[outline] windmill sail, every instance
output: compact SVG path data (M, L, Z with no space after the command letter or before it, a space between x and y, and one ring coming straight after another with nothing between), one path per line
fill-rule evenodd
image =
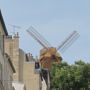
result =
M31 26L27 31L35 40L45 48L46 48L51 46L49 42L41 35L39 34L41 33L39 33Z
M70 33L70 36L67 38L66 39L63 43L62 41L62 45L61 43L60 46L57 47L57 50L61 50L59 51L63 52L69 47L78 39L79 35L80 34L76 32L78 31L73 31L71 35Z

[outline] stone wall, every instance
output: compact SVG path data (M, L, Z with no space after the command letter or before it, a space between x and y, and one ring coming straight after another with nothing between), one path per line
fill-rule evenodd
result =
M4 41L5 45L5 53L7 53L10 57L15 68L16 72L13 76L13 78L15 81L19 81L19 37L17 36L11 37L13 36L11 36L5 37L5 41L4 39L5 43Z

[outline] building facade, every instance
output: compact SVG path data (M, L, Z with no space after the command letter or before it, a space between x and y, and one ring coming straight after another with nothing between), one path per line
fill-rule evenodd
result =
M23 79L26 85L27 90L42 90L42 87L40 73L39 72L35 70L35 62L33 61L25 61L24 64L24 70L22 71L24 71L23 75Z
M4 37L8 36L8 35L4 21L0 10L0 90L13 90L12 84L13 78L13 73L15 73L15 70L12 63L10 58L8 54L5 53L4 44Z
M5 26L4 21L0 10L0 35L2 35L2 38L0 38L0 42L1 41L4 43L0 43L2 53L1 51L1 54L3 59L2 62L4 71L2 76L3 76L4 79L3 80L4 83L3 84L1 88L0 86L0 90L12 90L12 88L11 84L12 80L14 81L13 85L15 90L18 90L17 88L18 87L20 86L22 88L24 84L24 86L27 88L23 88L25 90L42 90L42 87L40 74L35 68L35 61L32 56L31 54L27 54L22 50L19 48L19 37L18 33L13 36L8 35L8 33ZM20 90L21 90L20 87L19 89L19 90ZM6 74L7 72L8 74L8 75ZM0 73L2 74L1 71ZM14 69L15 67L15 71Z
M19 48L19 37L17 33L14 37L10 36L5 37L5 51L10 57L15 68L16 72L13 76L14 81L15 81L25 84L26 88L26 90L41 90L41 86L42 88L41 84L41 80L40 73L36 73L35 70L35 61L32 56L28 55L22 50Z
M7 53L10 57L13 64L15 68L16 72L13 76L13 78L15 81L19 81L19 39L18 35L16 35L13 37L9 35L9 36L4 37L4 43L5 53Z
M20 50L20 60L23 60L21 61L20 61L21 65L20 63L20 71L22 75L19 76L21 76L20 81L24 83L26 86L26 90L42 90L42 86L40 72L38 72L35 68L35 60L32 55L33 54L25 54L24 51ZM23 61L23 64L22 62Z
M4 90L13 90L12 84L13 80L13 73L15 73L15 70L10 58L6 53L4 56L4 66L3 79Z
M1 49L0 51L0 90L13 90L12 84L13 78L13 73L15 73L15 70L9 56L6 54L3 55Z
M4 90L3 81L4 68L4 58L0 49L0 90Z

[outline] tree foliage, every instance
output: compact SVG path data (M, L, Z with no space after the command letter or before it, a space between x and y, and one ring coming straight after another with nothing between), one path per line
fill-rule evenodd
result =
M59 63L54 63L52 64L52 68L50 72L51 80L51 90L90 90L90 64L80 61L76 61L74 65L70 65L65 62Z

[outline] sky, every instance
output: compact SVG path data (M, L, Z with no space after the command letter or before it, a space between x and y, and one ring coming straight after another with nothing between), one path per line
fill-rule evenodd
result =
M0 0L0 8L2 12L5 23L9 34L13 34L13 27L10 25L15 25L21 27L20 29L15 28L15 32L19 32L20 38L20 43L19 47L25 51L27 53L32 53L34 57L38 56L39 54L40 49L42 49L42 46L35 41L26 31L30 26L33 26L45 39L51 43L53 47L56 47L60 45L62 41L64 41L72 31L77 30L77 31L80 35L80 36L77 41L74 42L72 46L71 46L63 53L62 53L59 51L63 58L63 60L71 64L78 60L82 60L90 63L90 24L90 0Z

